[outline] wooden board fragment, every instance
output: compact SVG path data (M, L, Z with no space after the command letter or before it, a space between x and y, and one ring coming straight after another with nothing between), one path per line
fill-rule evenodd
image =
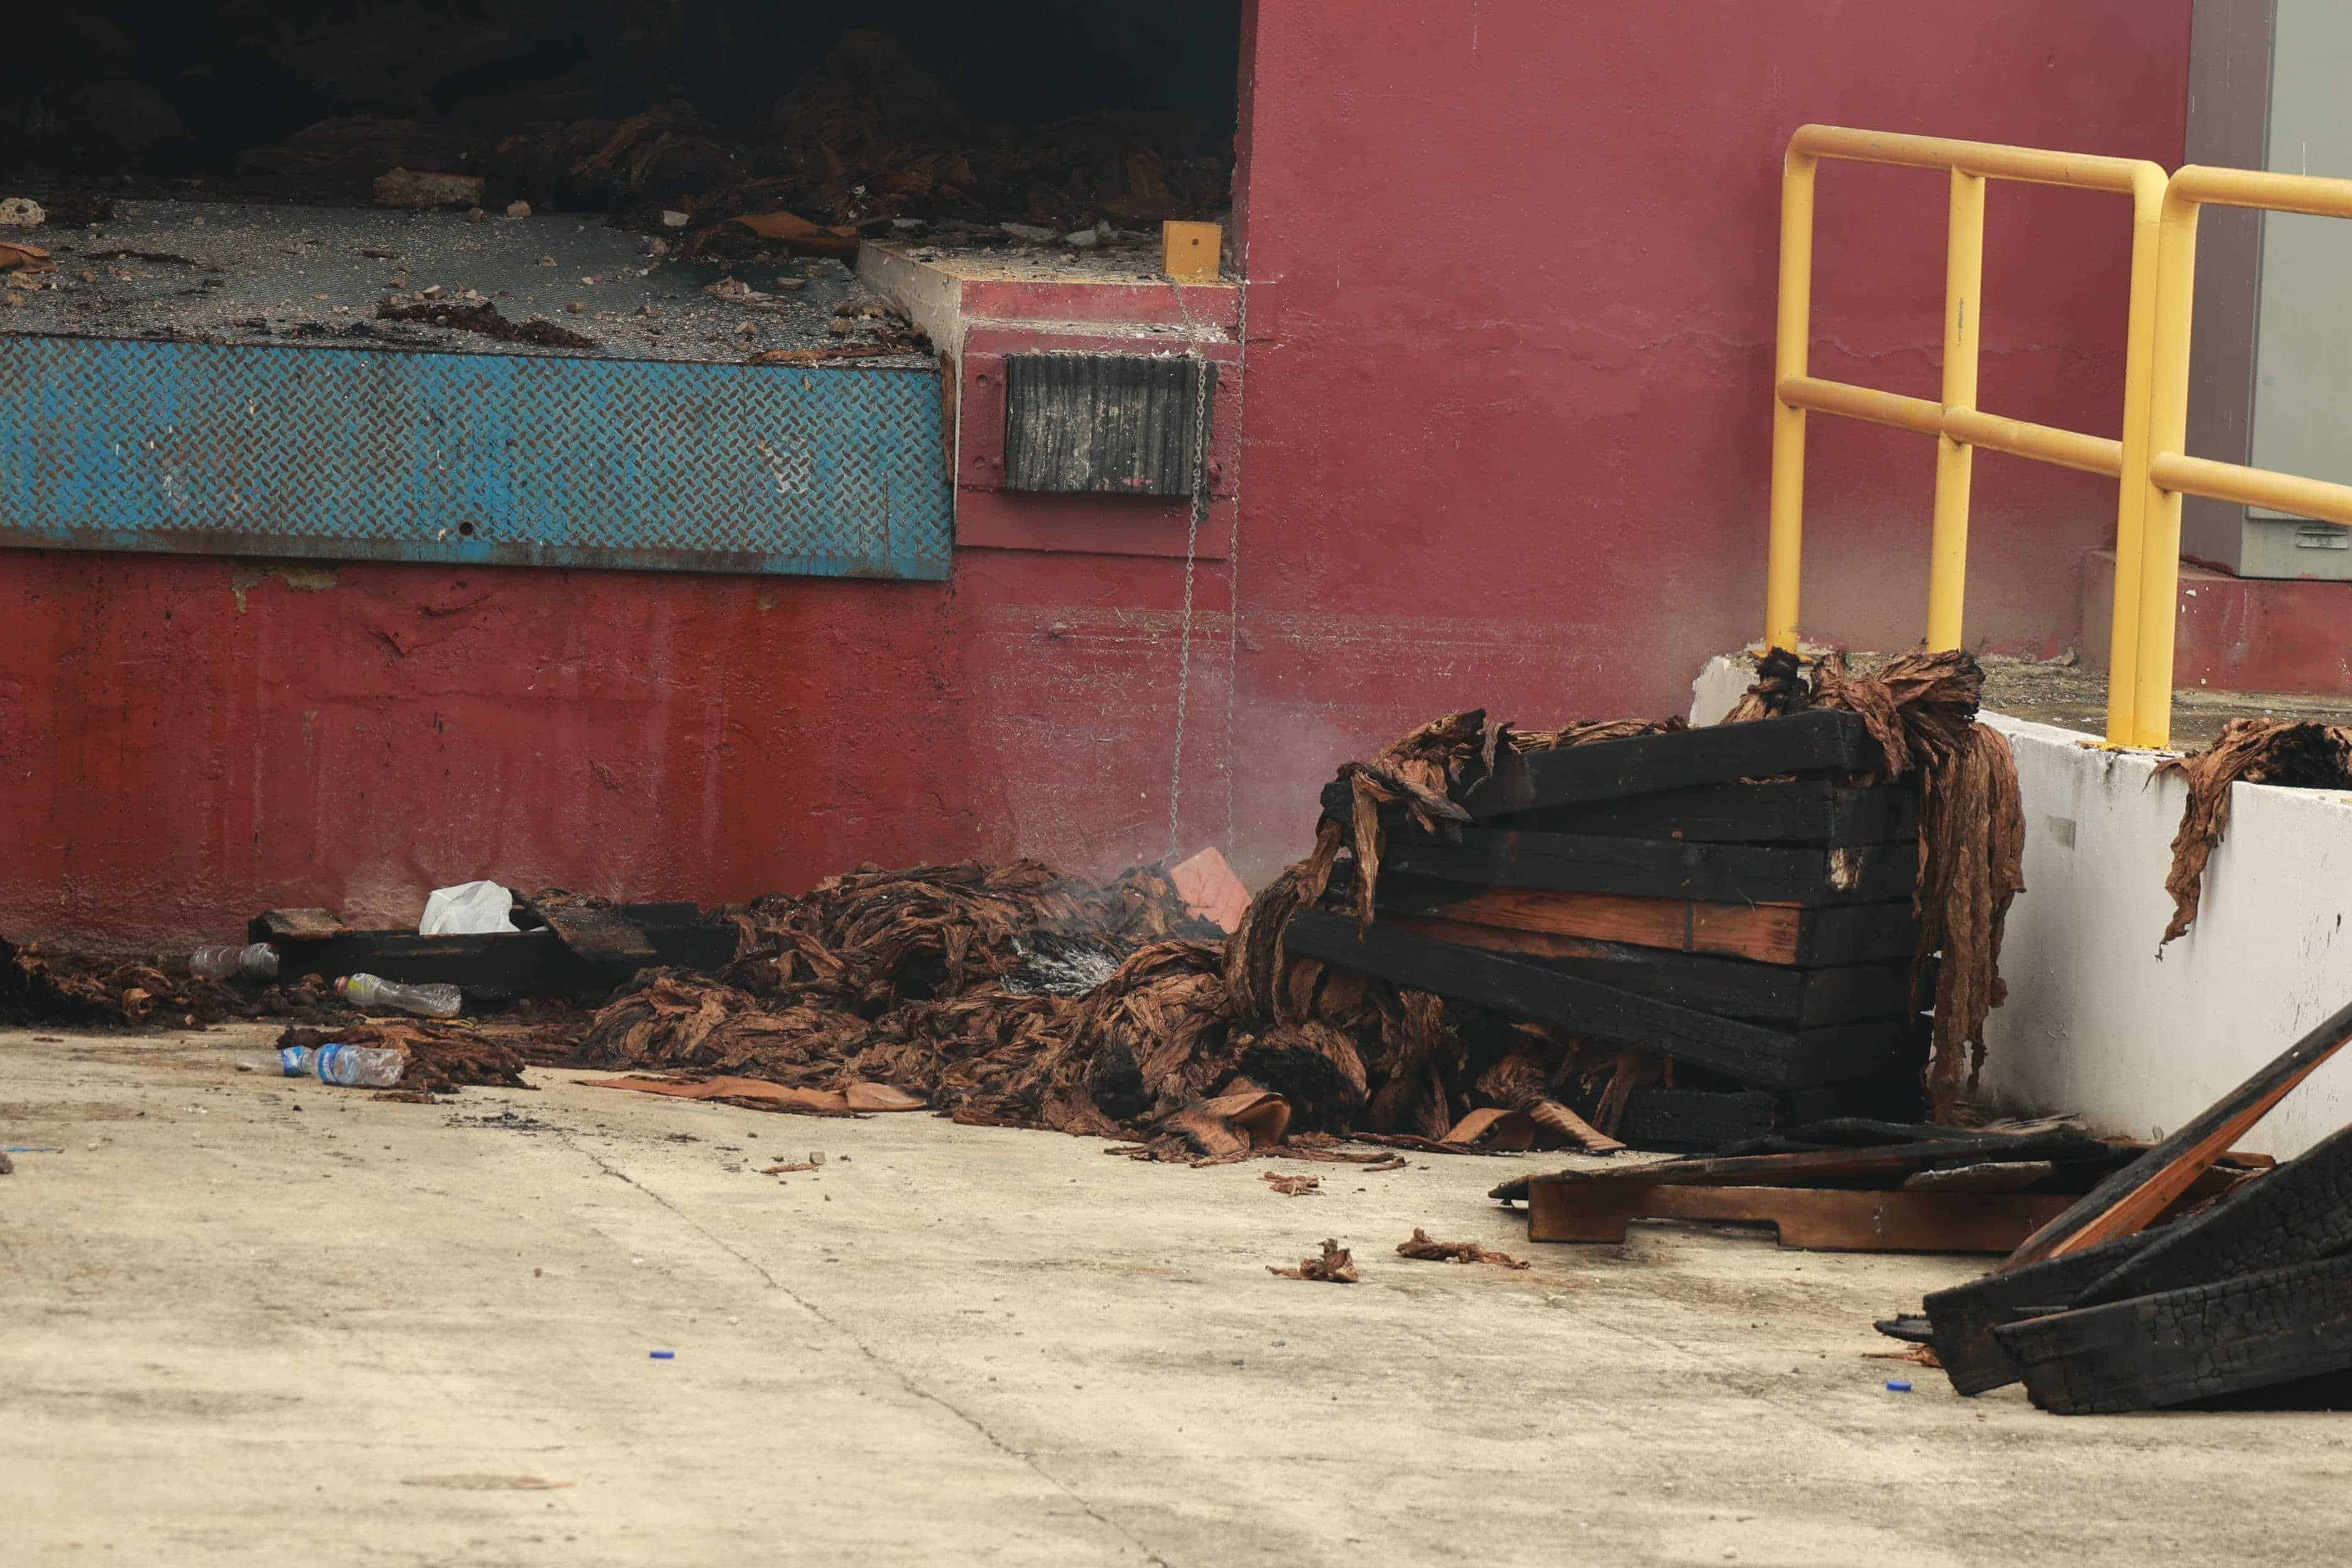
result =
M1854 773L1884 766L1884 755L1859 716L1839 710L1815 710L1780 718L1672 731L1525 754L1471 788L1463 804L1476 817L1634 796L1688 787L1803 773Z
M1912 896L1917 868L1916 843L1836 847L1682 843L1667 840L1472 828L1458 829L1459 842L1407 830L1390 835L1383 855L1383 874L1503 888L1612 893L1745 904L1786 904L1802 907L1893 900Z
M1780 904L1735 904L1613 894L1497 889L1465 895L1449 888L1402 885L1402 879L1383 877L1376 907L1381 915L1440 919L1501 929L1601 941L1686 952L1702 952L1802 967L1828 967L1906 957L1916 944L1917 930L1908 901L1806 909Z
M2008 1249L2035 1226L2063 1210L2066 1197L1769 1187L1706 1187L1625 1182L1570 1184L1548 1177L1528 1184L1530 1240L1621 1244L1633 1221L1660 1219L1772 1224L1783 1247L1821 1250L1998 1253Z

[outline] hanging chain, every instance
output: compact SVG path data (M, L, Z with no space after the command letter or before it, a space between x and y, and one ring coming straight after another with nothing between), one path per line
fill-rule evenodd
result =
M1169 792L1169 827L1166 863L1173 865L1180 851L1181 778L1191 668L1198 536L1211 497L1209 439L1212 379L1201 336L1186 303L1181 286L1170 279L1188 338L1188 360L1193 370L1195 394L1191 423L1192 462L1181 608L1179 682L1176 702L1175 738Z

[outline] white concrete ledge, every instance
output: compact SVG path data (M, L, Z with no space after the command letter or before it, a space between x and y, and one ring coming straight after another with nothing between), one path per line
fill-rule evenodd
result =
M2352 903L2352 795L2236 784L2229 831L2208 867L2200 917L2185 936L2157 951L2172 906L2163 886L2188 788L2179 776L2157 776L2154 755L2099 751L2089 736L1990 713L1985 720L2009 738L2017 759L2027 824L2025 892L2011 910L2000 968L2011 995L1990 1021L1984 1088L2000 1101L2026 1110L2081 1112L2097 1131L2145 1137L2176 1128L2352 997L2352 935L2344 929ZM2246 1142L2285 1157L2352 1121L2352 1050L2296 1089Z

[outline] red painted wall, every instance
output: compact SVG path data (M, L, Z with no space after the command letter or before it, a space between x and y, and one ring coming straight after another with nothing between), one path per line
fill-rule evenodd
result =
M1779 150L1805 119L2179 160L2189 0L1697 0L1674 6L1531 1L1261 0L1245 67L1247 342L1238 560L1202 566L1186 746L1183 847L1223 838L1254 874L1300 850L1329 768L1434 712L1479 703L1527 722L1676 709L1699 658L1752 635L1759 620ZM1165 850L1183 563L1164 558L966 548L948 585L344 564L320 592L241 579L224 560L0 551L0 931L19 938L176 946L278 903L339 905L363 921L405 921L431 886L484 875L640 897L731 898L807 883L852 863L1032 853L1098 872ZM1986 406L2095 431L2116 430L2126 216L2118 199L2001 187L1993 194L1984 379ZM1934 391L1944 195L1933 176L1836 167L1823 175L1817 369L1905 391ZM1810 518L1809 631L1885 645L1917 634L1932 454L1922 440L1816 421ZM1971 626L2004 645L2053 648L2074 637L2082 553L2105 540L2113 503L2096 481L1988 458L1979 465Z
M160 947L239 931L250 914L277 904L323 904L384 925L413 922L428 888L481 875L646 898L734 899L811 883L856 864L1035 853L1100 871L1165 853L1179 645L1181 562L976 550L960 552L952 584L346 564L306 592L279 577L239 586L271 563L0 551L0 603L13 606L0 649L0 931L16 938ZM1211 842L1223 827L1224 580L1204 568L1191 697L1184 844Z
M1559 5L1538 0L1258 0L1249 107L1245 261L1249 278L1237 740L1243 868L1257 871L1300 843L1308 791L1333 763L1440 710L1479 704L1525 723L1677 710L1698 661L1761 631L1780 149L1805 121L2180 161L2189 0L1689 0L1685 5ZM2118 433L2129 206L2124 198L1997 184L1990 194L1981 405L2107 436ZM1935 174L1826 164L1820 183L1815 373L1932 397L1937 391L1946 186ZM1899 647L1922 634L1934 448L1924 438L1816 418L1809 473L1807 635ZM2111 484L1992 456L1978 463L1969 635L2003 647L2054 650L2075 638L2083 554L2113 537Z

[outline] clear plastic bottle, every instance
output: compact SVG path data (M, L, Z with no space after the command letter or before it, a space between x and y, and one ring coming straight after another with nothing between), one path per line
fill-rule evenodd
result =
M389 1089L398 1084L407 1061L404 1053L395 1049L331 1043L317 1047L285 1047L266 1057L248 1059L246 1064L258 1070L296 1078L314 1077L328 1084Z
M328 1043L312 1054L311 1068L317 1078L324 1083L383 1089L396 1086L404 1072L406 1060L405 1054L397 1049Z
M249 944L212 944L195 948L189 960L192 972L198 979L217 982L237 977L266 979L278 977L280 963L276 949L265 942Z
M289 1047L277 1049L264 1056L239 1059L242 1065L257 1071L287 1077L306 1077L310 1075L313 1048L307 1047Z
M365 1010L397 1009L425 1016L445 1017L458 1016L463 1005L460 989L454 984L407 984L387 981L367 973L355 973L337 980L336 991L354 1005Z

